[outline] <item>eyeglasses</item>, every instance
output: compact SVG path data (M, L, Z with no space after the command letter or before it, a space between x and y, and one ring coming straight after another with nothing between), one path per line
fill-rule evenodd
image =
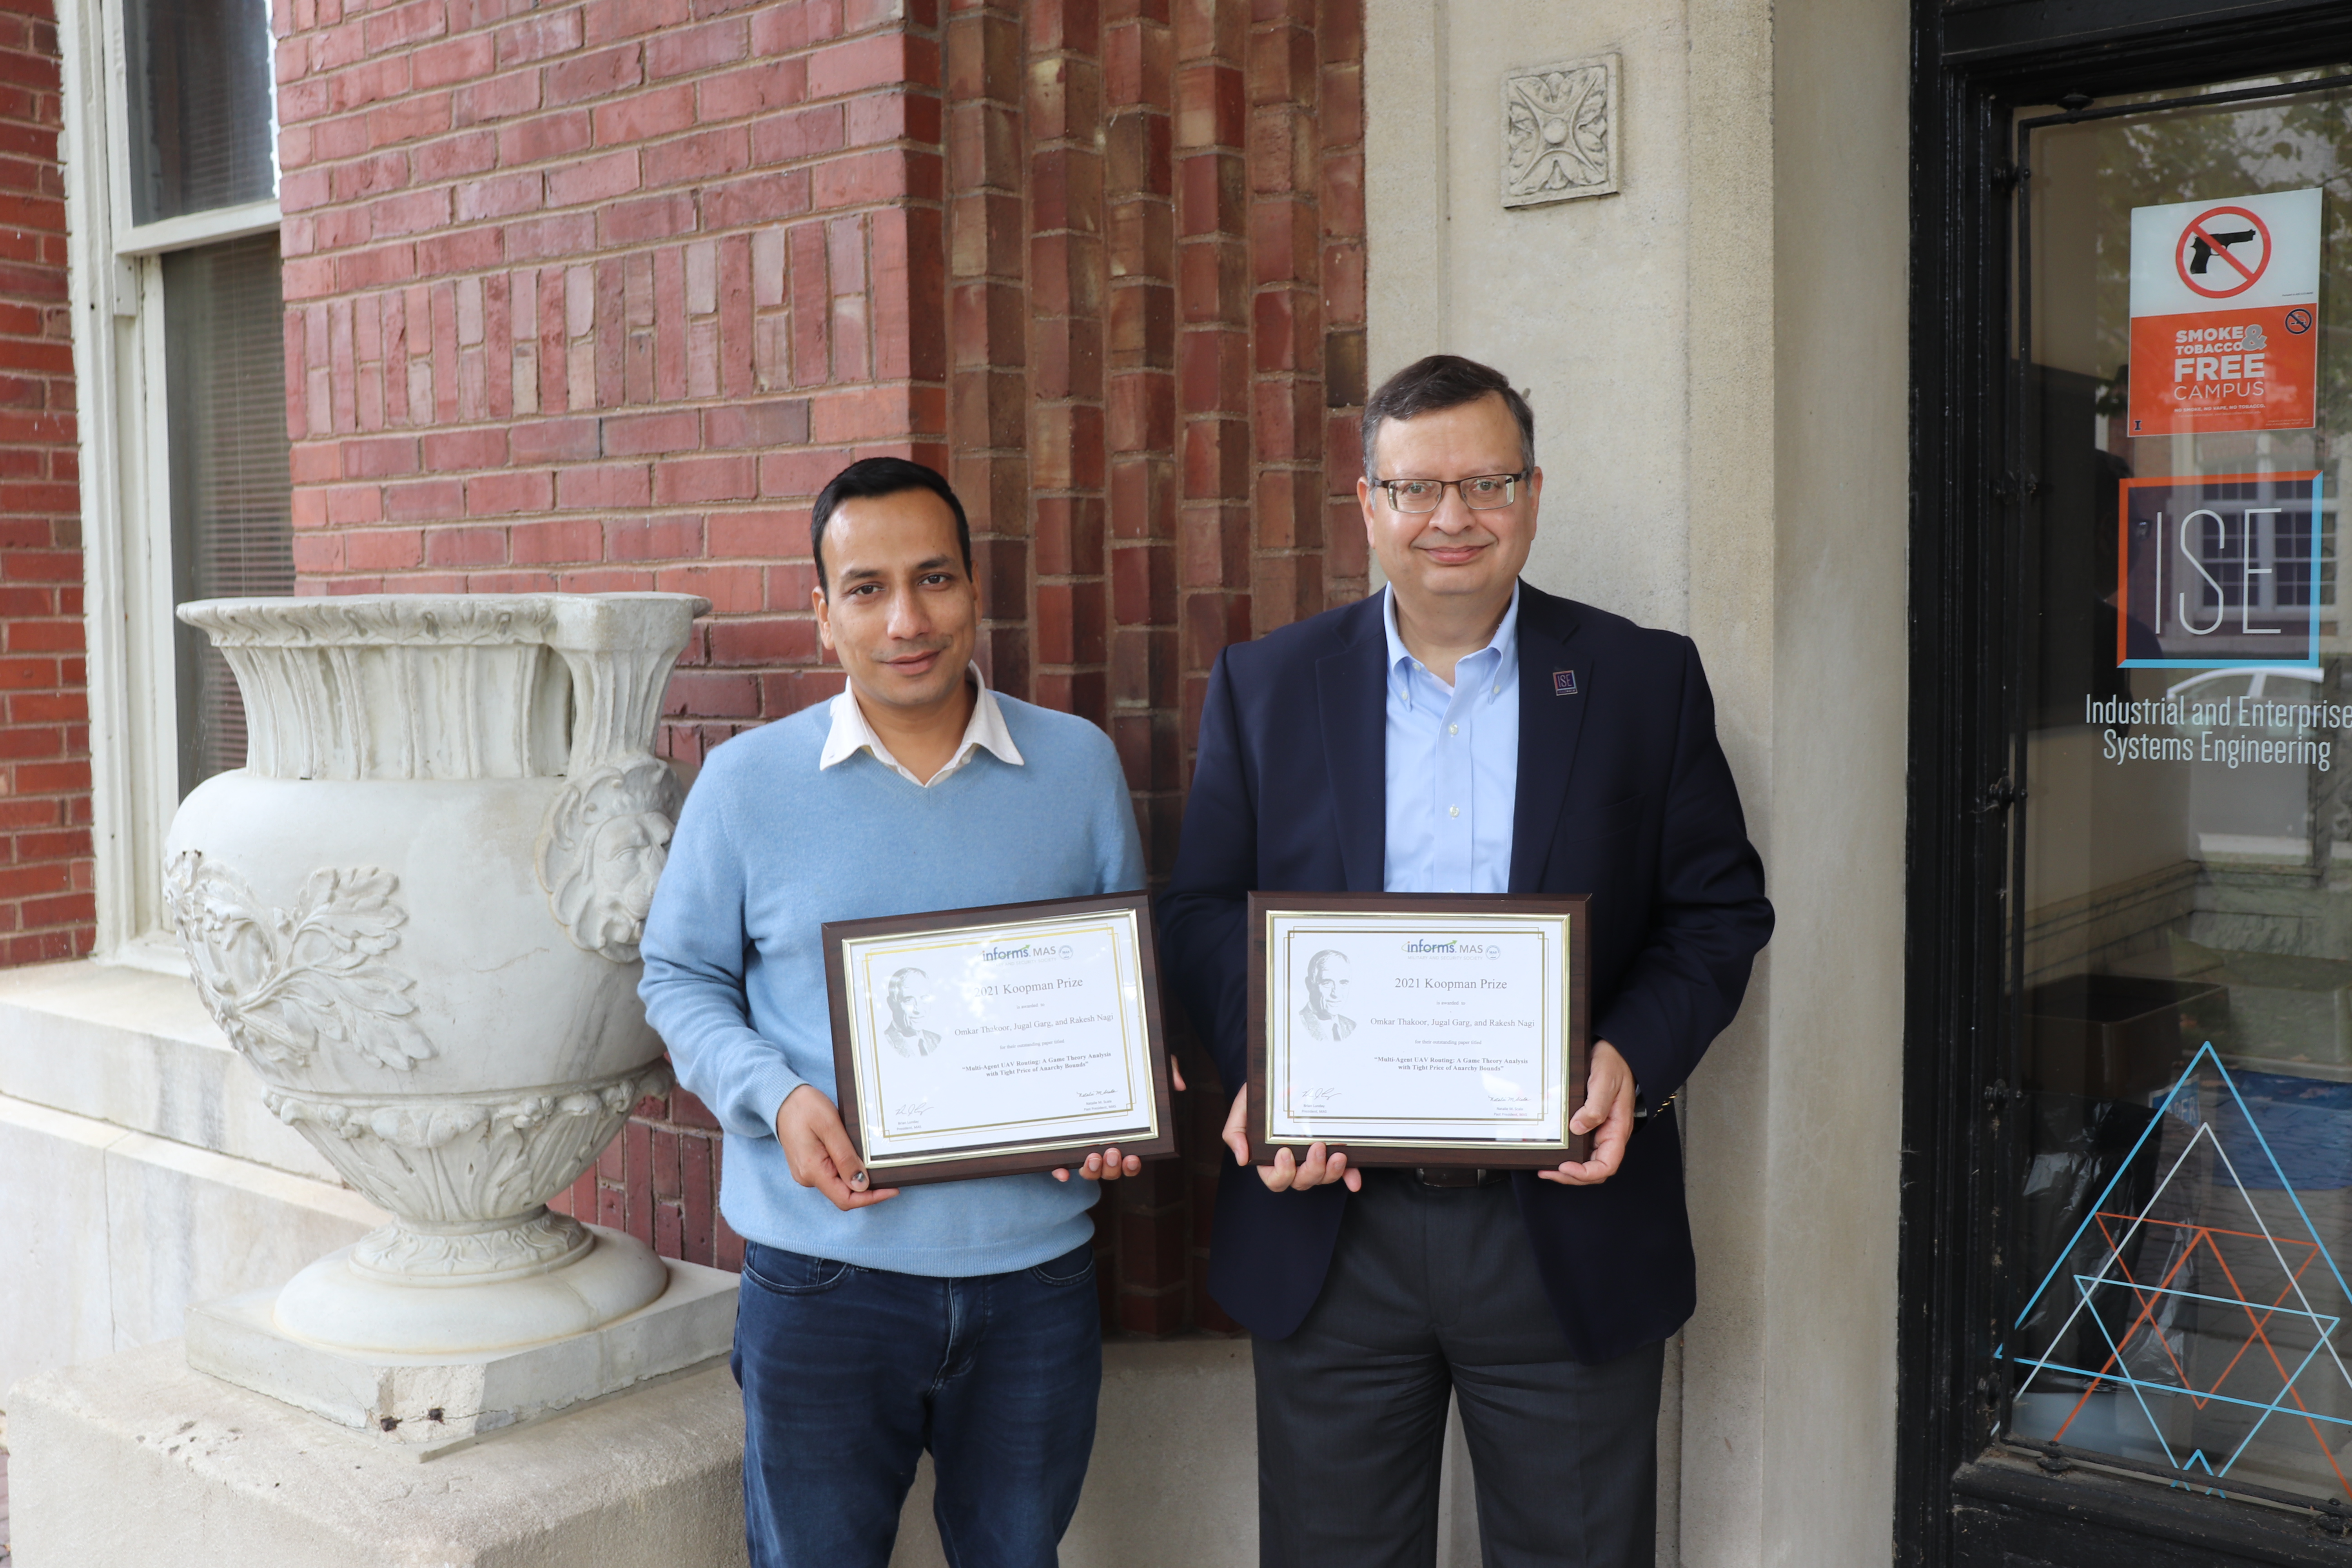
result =
M1415 479L1376 480L1374 484L1386 492L1391 508L1406 514L1428 514L1439 510L1448 487L1457 490L1465 507L1473 510L1492 510L1508 507L1516 501L1516 486L1528 478L1528 469L1517 473L1475 476L1455 480Z

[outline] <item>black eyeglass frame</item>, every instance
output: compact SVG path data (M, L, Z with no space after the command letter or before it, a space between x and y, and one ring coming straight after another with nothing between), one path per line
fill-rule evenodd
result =
M1450 480L1419 479L1372 479L1371 484L1384 492L1391 509L1404 515L1432 515L1443 507L1445 489L1453 488L1467 510L1501 510L1516 504L1516 486L1528 480L1534 470L1529 467L1514 473L1478 474ZM1410 511L1398 503L1396 487L1402 484L1434 484L1440 488L1437 501L1425 512ZM1495 505L1483 507L1474 504L1462 487L1469 483L1502 479L1507 486L1504 500Z

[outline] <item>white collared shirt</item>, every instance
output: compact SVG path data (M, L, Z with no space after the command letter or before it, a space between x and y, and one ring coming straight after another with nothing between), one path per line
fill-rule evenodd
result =
M930 787L958 772L969 762L976 747L983 747L1008 764L1021 766L1024 762L1006 726L1000 708L976 663L969 665L968 673L976 689L976 701L961 742L952 758L928 782L919 779L896 758L870 726L852 690L846 688L831 700L831 726L818 762L821 772L848 760L861 750L869 750L877 760L917 787Z

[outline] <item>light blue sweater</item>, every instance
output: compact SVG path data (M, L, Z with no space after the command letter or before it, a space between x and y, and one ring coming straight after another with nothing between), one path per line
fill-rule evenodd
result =
M978 747L961 770L922 789L863 751L825 771L817 766L831 722L824 702L728 742L712 752L684 806L646 924L641 995L684 1086L702 1099L725 1131L721 1210L739 1235L767 1245L872 1268L940 1278L1004 1272L1053 1259L1087 1239L1097 1184L1039 1173L903 1188L895 1198L846 1214L793 1179L773 1130L782 1101L803 1082L834 1096L836 1082L819 929L823 922L1139 889L1145 881L1139 838L1118 760L1110 741L1089 721L999 695L996 700L1024 764L1015 766Z

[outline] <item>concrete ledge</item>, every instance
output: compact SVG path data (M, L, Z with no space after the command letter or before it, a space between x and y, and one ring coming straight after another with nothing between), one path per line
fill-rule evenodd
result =
M262 1104L262 1085L214 1025L188 978L84 960L0 971L0 1094L332 1184L340 1179L302 1136L276 1120Z
M0 1387L33 1374L180 1334L188 1303L280 1284L314 1258L352 1243L390 1217L347 1188L0 1095L0 1211L12 1216L0 1242Z
M589 1568L594 1564L742 1563L740 1394L723 1365L636 1388L419 1465L286 1405L187 1369L176 1342L42 1375L9 1394L15 1568L76 1568L86 1563L236 1563L239 1568L303 1568L362 1561L379 1568ZM1249 1568L1256 1563L1255 1410L1245 1341L1108 1344L1099 1430L1087 1489L1059 1556L1066 1568ZM940 1564L927 1458L904 1512L893 1568Z
M740 1397L723 1366L648 1386L419 1466L275 1401L188 1370L178 1342L167 1342L37 1378L16 1389L8 1401L13 1568L81 1568L85 1564L236 1563L240 1568L312 1568L359 1563L380 1568L582 1568L670 1563L719 1568L746 1562L740 1529Z
M675 1563L713 1568L742 1563L740 1394L723 1365L644 1385L419 1464L277 1401L189 1370L175 1342L38 1377L9 1394L15 1568L233 1563L239 1568L307 1568L359 1562L375 1568L562 1568ZM1254 1391L1246 1341L1108 1343L1098 1432L1085 1493L1059 1555L1064 1568L1254 1568L1257 1562ZM1458 1427L1449 1434L1441 1497L1439 1568L1466 1568L1480 1557ZM938 1568L943 1562L931 1516L931 1464L925 1458L904 1510L891 1568Z

